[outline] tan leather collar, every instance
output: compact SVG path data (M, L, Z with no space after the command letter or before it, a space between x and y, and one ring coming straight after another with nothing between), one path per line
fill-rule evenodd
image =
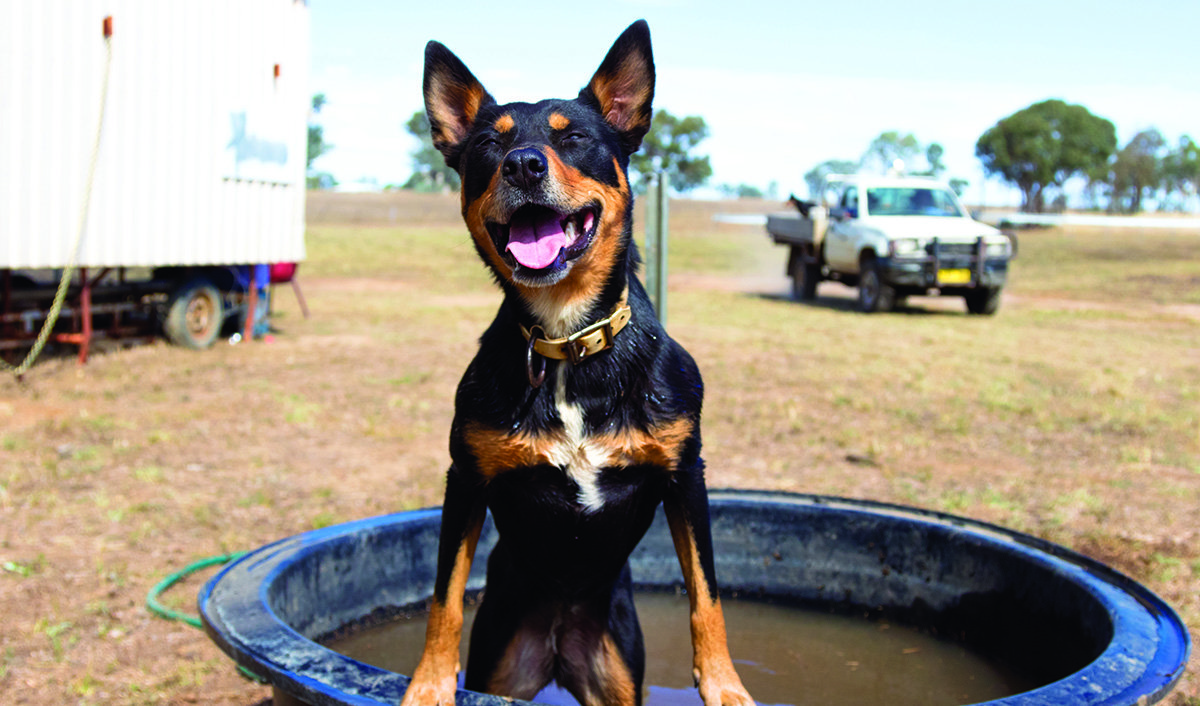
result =
M593 355L611 347L616 335L631 321L631 310L627 302L627 294L623 294L609 316L565 338L547 339L541 327L536 325L529 329L521 325L521 330L524 336L531 344L531 350L546 358L560 360L568 360L576 364Z

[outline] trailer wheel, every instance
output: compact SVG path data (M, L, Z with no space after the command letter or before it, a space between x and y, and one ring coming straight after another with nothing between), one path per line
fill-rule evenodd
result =
M224 321L224 305L220 291L206 278L198 277L185 282L171 293L167 305L167 313L164 323L164 333L170 342L183 347L198 350L210 347L219 335Z
M964 296L967 309L970 314L983 315L991 315L996 313L1000 304L1001 287L985 287L969 291Z
M858 299L859 309L865 313L889 312L895 307L896 299L896 291L892 286L885 283L881 267L876 257L868 253L862 258L858 288Z

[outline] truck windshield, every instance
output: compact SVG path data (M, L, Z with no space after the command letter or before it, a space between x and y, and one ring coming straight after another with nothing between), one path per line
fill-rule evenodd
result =
M867 189L867 216L927 216L962 217L963 215L950 194L943 189L900 187L879 187Z

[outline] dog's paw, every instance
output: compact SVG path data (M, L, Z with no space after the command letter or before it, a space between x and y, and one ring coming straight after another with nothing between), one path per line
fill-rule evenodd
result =
M404 694L401 706L454 706L457 683L457 674L453 671L447 676L434 676L424 672L418 667Z
M700 689L700 693L705 706L755 706L755 702L744 687L738 680L733 683L706 684L702 682Z
M705 706L754 706L755 702L743 685L732 665L726 667L709 669L702 673L694 673L699 692Z

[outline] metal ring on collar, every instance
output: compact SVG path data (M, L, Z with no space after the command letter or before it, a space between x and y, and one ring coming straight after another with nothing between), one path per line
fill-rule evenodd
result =
M527 348L526 361L527 374L530 385L535 389L541 386L545 380L546 372L546 359L535 351L535 344L538 338L544 337L545 332L541 327L535 325L530 331ZM534 361L535 355L540 361L540 369L535 375L534 371Z

